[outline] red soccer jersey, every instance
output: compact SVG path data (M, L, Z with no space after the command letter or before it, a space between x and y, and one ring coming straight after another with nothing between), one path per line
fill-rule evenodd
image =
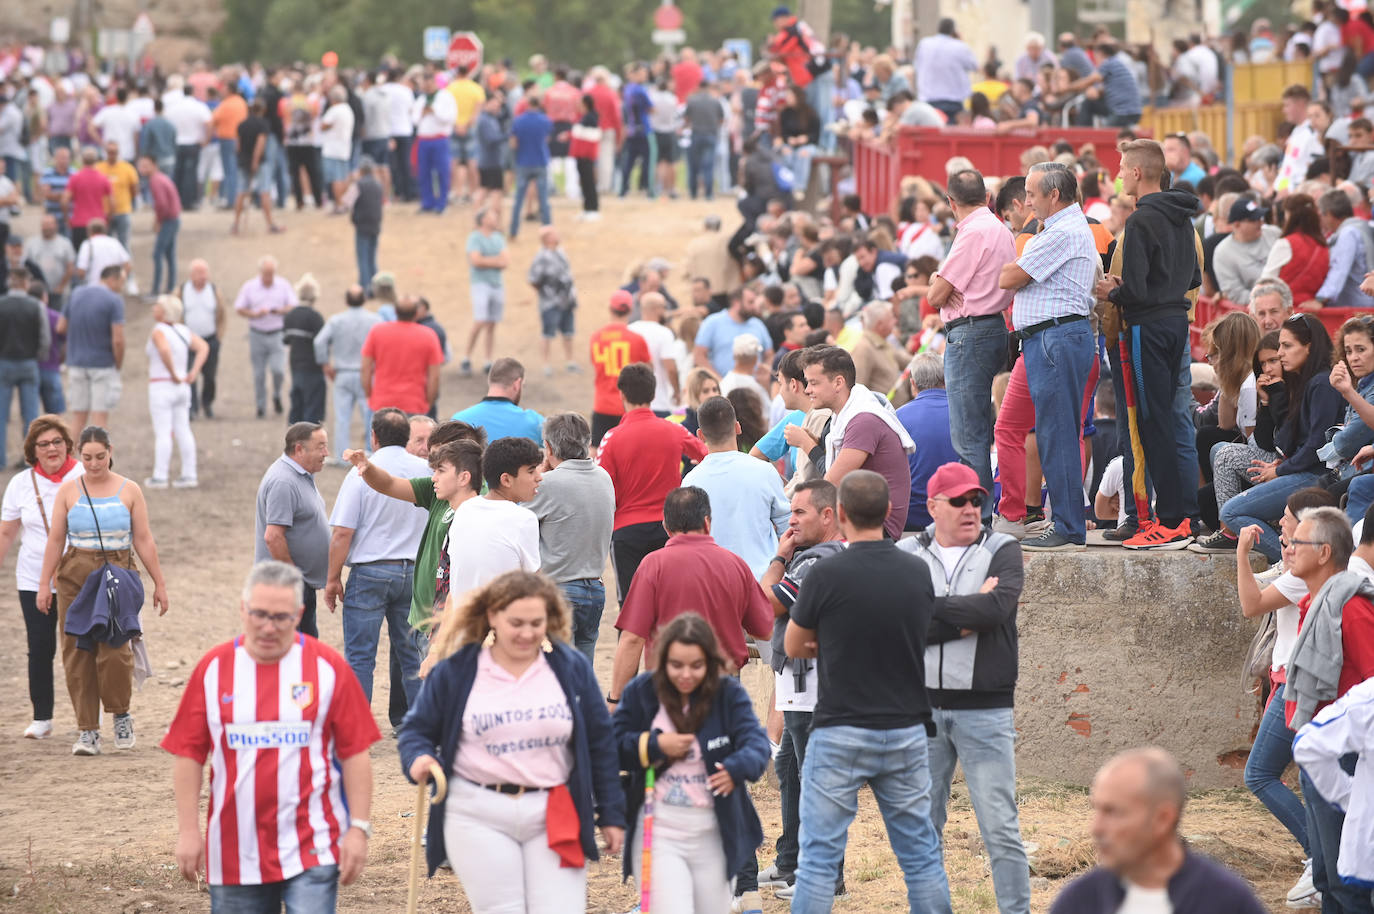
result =
M285 881L312 867L338 863L338 843L349 822L337 760L351 758L381 738L356 676L338 652L308 636L299 635L287 654L275 664L258 664L237 639L213 648L199 661L161 746L172 754L211 764L206 846L208 880L211 885L254 885Z
M636 523L662 522L664 505L667 494L681 485L683 457L698 463L707 453L706 446L678 423L657 417L647 406L629 411L617 426L607 432L598 451L597 463L612 477L616 501L613 525L615 530Z
M624 407L617 385L619 374L626 365L639 362L650 363L651 359L647 344L639 334L629 330L625 324L612 321L593 334L590 341L590 348L595 388L593 410L598 413L615 416L624 415Z

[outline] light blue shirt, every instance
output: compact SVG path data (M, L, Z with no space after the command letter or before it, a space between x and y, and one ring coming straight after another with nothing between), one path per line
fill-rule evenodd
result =
M968 45L951 35L936 34L921 39L917 46L914 62L919 100L924 102L941 101L965 101L972 94L968 73L979 71L978 63Z
M370 489L355 469L351 469L341 485L329 521L330 527L345 527L354 531L346 562L350 566L382 560L415 559L429 513L411 502L395 499ZM431 471L426 461L409 453L401 446L388 446L376 450L370 457L371 462L395 477L405 479L429 476Z
M706 348L715 371L722 377L731 370L734 364L733 347L734 339L749 332L758 339L764 353L772 350L772 340L765 324L758 317L749 317L742 323L736 322L727 311L721 311L706 318L700 325L694 344Z
M1346 308L1374 308L1374 299L1360 291L1359 286L1369 268L1362 234L1370 228L1361 225L1357 217L1346 220L1339 228L1330 245L1330 257L1327 277L1315 296L1328 306Z
M1015 293L1013 308L1013 326L1018 330L1050 319L1077 314L1090 315L1095 300L1093 288L1096 270L1100 264L1092 232L1080 207L1075 203L1045 219L1043 231L1030 240L1016 262L1033 280Z
M450 419L462 421L486 431L488 443L504 437L527 437L542 445L542 431L543 417L535 411L521 408L505 397L487 397L474 405L454 414Z
M492 257L501 254L506 248L506 242L503 235L498 230L488 236L479 230L473 230L467 239L466 252L475 252L484 257ZM471 267L469 271L471 284L480 284L498 288L503 288L503 270L499 268L479 267Z
M323 328L316 336L313 342L316 362L322 366L332 361L335 369L343 371L359 371L361 367L361 349L371 328L382 320L379 315L360 306L349 308L330 317Z
M775 462L786 455L785 472L789 480L795 471L797 448L787 446L784 432L789 425L801 425L804 421L807 413L803 410L791 410L767 434L756 443L756 447L771 462Z
M786 530L790 516L790 505L784 493L781 477L770 464L736 451L709 454L683 478L683 486L697 486L707 492L711 507L711 535L720 546L732 552L748 564L755 578L761 577L777 548L778 536Z

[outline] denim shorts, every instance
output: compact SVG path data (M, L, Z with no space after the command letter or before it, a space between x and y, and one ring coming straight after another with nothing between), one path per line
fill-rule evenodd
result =
M570 336L574 335L574 310L570 309L552 308L540 312L542 328L542 334L544 338L551 339L557 335Z
M305 912L312 914L331 914L335 911L338 887L338 865L331 864L312 867L283 882L254 885L210 885L211 914L280 914L284 903L288 913Z
M238 170L239 189L241 193L260 194L271 192L271 171L263 162L256 172L250 173L241 167Z
M348 160L326 157L323 161L323 180L328 183L347 181L350 172Z
M460 164L476 163L479 151L479 142L475 130L463 137L455 134L450 137L450 152L454 160ZM473 124L475 128L475 119Z

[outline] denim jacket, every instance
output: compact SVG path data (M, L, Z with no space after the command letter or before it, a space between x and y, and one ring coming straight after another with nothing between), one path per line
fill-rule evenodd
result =
M1327 444L1318 451L1318 457L1334 468L1340 468L1342 477L1348 477L1356 472L1348 465L1361 448L1374 442L1374 431L1358 415L1354 407L1347 403L1343 425L1330 431L1331 437ZM1374 372L1359 380L1355 390L1366 402L1374 403Z

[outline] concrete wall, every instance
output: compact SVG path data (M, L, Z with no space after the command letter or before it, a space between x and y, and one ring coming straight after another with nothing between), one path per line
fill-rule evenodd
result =
M1201 556L1187 552L1133 553L1120 549L1093 549L1086 553L1026 555L1026 585L1019 611L1020 672L1016 706L1018 774L1087 785L1102 762L1121 749L1157 743L1179 757L1194 788L1239 786L1259 708L1257 698L1242 691L1239 671L1257 624L1241 617L1235 590L1234 556Z

